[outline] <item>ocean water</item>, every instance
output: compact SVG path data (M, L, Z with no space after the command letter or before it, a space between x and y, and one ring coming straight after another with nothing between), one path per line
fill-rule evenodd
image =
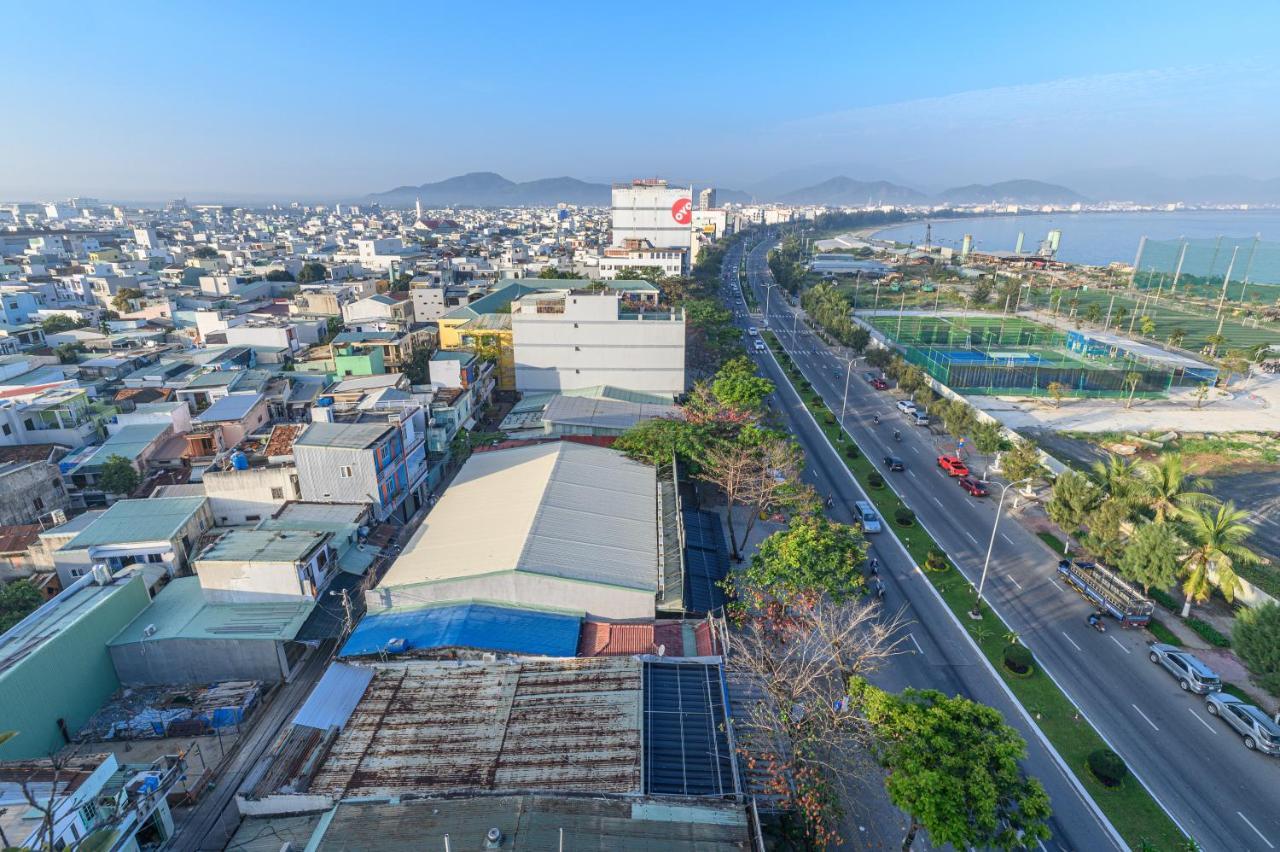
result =
M932 222L933 244L958 248L965 234L973 235L975 251L1012 252L1020 232L1025 233L1024 250L1033 252L1051 228L1062 232L1058 258L1075 264L1104 265L1114 262L1133 263L1143 235L1150 241L1189 239L1195 243L1196 267L1210 267L1217 276L1224 274L1234 246L1240 245L1238 260L1232 275L1233 282L1242 278L1248 265L1250 281L1280 283L1280 211L1191 211L1124 213L1033 214ZM923 244L927 225L921 221L890 227L877 232L877 236L908 243ZM1142 265L1144 269L1154 262L1162 269L1176 252L1172 247L1151 245ZM1253 236L1259 235L1264 243L1255 250ZM1195 274L1206 274L1207 268L1194 270ZM1245 262L1252 252L1252 264ZM1217 237L1226 237L1219 245Z

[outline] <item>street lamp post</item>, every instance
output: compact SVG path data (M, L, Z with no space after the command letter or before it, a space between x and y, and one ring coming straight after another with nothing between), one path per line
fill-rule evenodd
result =
M1010 488L1030 481L1034 477L1027 477L1015 482L1007 483L1003 485L1000 499L997 506L997 512L994 520L975 602L974 607L969 613L971 618L982 619L981 605L985 583L1004 500Z
M841 428L843 429L847 407L847 398L852 364L859 356L855 355L848 360L846 367L846 379L844 389L840 423Z

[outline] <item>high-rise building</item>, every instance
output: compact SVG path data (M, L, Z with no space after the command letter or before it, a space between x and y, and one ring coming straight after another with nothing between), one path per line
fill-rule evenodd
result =
M693 209L692 187L671 188L664 179L642 179L626 184L614 185L612 189L612 247L622 248L628 245L628 240L645 240L654 248L689 249Z
M716 208L716 190L712 187L706 187L699 194L699 204L698 206L700 210L710 210Z

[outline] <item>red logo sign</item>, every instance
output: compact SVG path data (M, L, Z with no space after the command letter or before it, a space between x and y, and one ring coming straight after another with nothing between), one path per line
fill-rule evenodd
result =
M675 222L682 225L690 224L692 219L692 199L687 197L676 200L671 207L671 215Z

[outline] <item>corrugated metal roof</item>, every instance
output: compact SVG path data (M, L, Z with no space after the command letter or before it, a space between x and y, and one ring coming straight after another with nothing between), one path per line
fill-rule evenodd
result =
M644 667L644 743L645 793L653 795L730 796L739 793L734 757L727 741L726 694L719 665L685 662L645 662Z
M309 794L342 798L426 795L473 791L531 790L631 794L640 793L640 663L630 657L463 664L418 660L376 665L377 673L310 784Z
M331 727L343 728L357 706L374 674L374 670L369 667L351 665L335 661L325 671L293 719L293 724L309 726L324 731Z
M202 412L192 418L192 422L207 423L230 421L239 421L248 414L250 410L262 400L263 395L259 393L250 393L240 394L232 393L216 401Z
M331 536L330 532L296 529L231 529L198 555L197 561L246 562L300 562Z
M581 618L574 616L477 603L465 603L412 610L371 614L363 618L342 649L341 656L346 657L447 648L463 648L519 654L565 657L573 656L577 647ZM389 651L394 639L404 643L401 649Z
M62 550L74 550L119 543L158 541L171 539L207 501L206 496L155 498L117 501L63 547Z
M313 601L231 604L211 604L204 598L198 577L186 577L172 580L152 601L150 605L107 644L112 646L160 641L167 639L221 639L286 641L294 639L314 607ZM156 629L148 634L147 629L152 626Z
M672 405L661 405L643 404L617 400L565 395L557 395L548 403L543 414L543 419L554 424L577 425L600 429L625 430L646 419L675 416L679 409Z
M702 510L685 509L683 515L686 546L684 556L686 593L684 602L688 611L704 613L725 605L726 596L721 584L729 573L729 557L721 520L717 514Z
M613 450L572 442L549 442L472 455L380 585L397 586L451 578L514 570L646 591L657 589L656 476L653 468L631 460Z
M294 447L335 447L353 449L362 449L370 446L392 427L385 423L350 424L321 422L312 424L294 441Z

